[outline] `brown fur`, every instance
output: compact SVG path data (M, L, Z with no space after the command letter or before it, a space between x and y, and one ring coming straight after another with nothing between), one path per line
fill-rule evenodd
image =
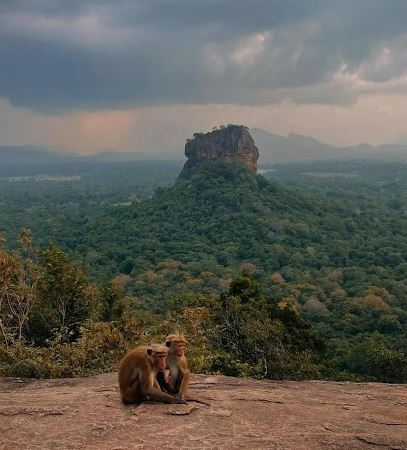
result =
M169 379L166 379L165 375L160 373L158 379L161 388L168 392L176 395L179 397L184 399L190 383L190 373L184 351L186 341L183 335L174 334L167 336L165 344L169 350L167 361L167 368L169 369L170 373Z
M126 404L138 404L147 399L160 402L169 403L186 403L185 401L177 397L161 391L160 387L156 379L157 374L165 370L166 358L168 351L164 346L158 345L153 345L149 347L141 346L129 351L121 361L118 376L122 401Z

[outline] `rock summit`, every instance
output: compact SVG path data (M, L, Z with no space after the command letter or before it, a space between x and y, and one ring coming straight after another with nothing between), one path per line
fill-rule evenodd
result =
M207 133L195 133L193 138L187 140L185 147L185 154L188 159L184 166L180 176L184 176L189 170L203 162L210 161L222 161L243 164L254 175L257 170L257 161L259 157L259 152L247 127L242 125L227 125L229 126L219 128Z

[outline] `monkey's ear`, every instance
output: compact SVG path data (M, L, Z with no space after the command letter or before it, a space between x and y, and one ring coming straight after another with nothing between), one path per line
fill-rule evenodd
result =
M149 347L146 351L149 356L153 355L152 354L152 349L150 348Z
M170 341L166 341L165 345L167 346L165 347L170 347L171 346L171 342Z

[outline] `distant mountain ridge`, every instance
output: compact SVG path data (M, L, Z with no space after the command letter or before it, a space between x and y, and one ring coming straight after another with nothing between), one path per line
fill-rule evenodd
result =
M30 145L25 145L21 146L0 146L0 165L19 164L30 164L34 163L47 162L50 160L60 161L67 160L71 160L76 157L73 154L53 151L48 149Z
M104 151L93 155L81 155L74 153L57 151L35 146L27 145L21 146L0 146L0 166L23 164L44 164L55 163L78 162L93 162L98 163L123 162L153 160L169 160L173 161L175 157L168 157L165 155L151 155L147 153L127 152ZM181 160L178 156L176 160Z
M341 160L364 159L370 158L377 159L407 159L407 145L387 145L373 146L369 144L361 144L354 146L342 147L338 147L323 143L311 137L290 133L286 136L275 134L259 128L254 128L250 130L256 144L260 150L260 164L272 164L296 162L307 162L317 160Z
M390 144L375 146L366 143L347 147L339 147L321 142L312 137L291 133L286 136L277 134L258 128L251 128L250 132L260 152L259 164L276 164L298 162L348 160L364 159L389 160L407 160L407 144ZM136 161L147 160L180 160L179 153L172 152L154 153L155 154L122 151L117 152L110 150L91 155L80 155L76 153L57 151L33 145L9 146L0 146L0 166L23 164L38 164L72 162L79 162L83 161L99 163Z

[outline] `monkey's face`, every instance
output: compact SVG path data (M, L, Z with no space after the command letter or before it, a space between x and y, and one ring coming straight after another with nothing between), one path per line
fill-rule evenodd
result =
M164 372L166 367L167 358L167 354L165 353L152 353L150 357L152 362L154 366L158 372Z
M181 341L177 341L179 342L172 342L172 352L176 354L176 356L181 357L185 356L184 355L185 347L185 343Z

